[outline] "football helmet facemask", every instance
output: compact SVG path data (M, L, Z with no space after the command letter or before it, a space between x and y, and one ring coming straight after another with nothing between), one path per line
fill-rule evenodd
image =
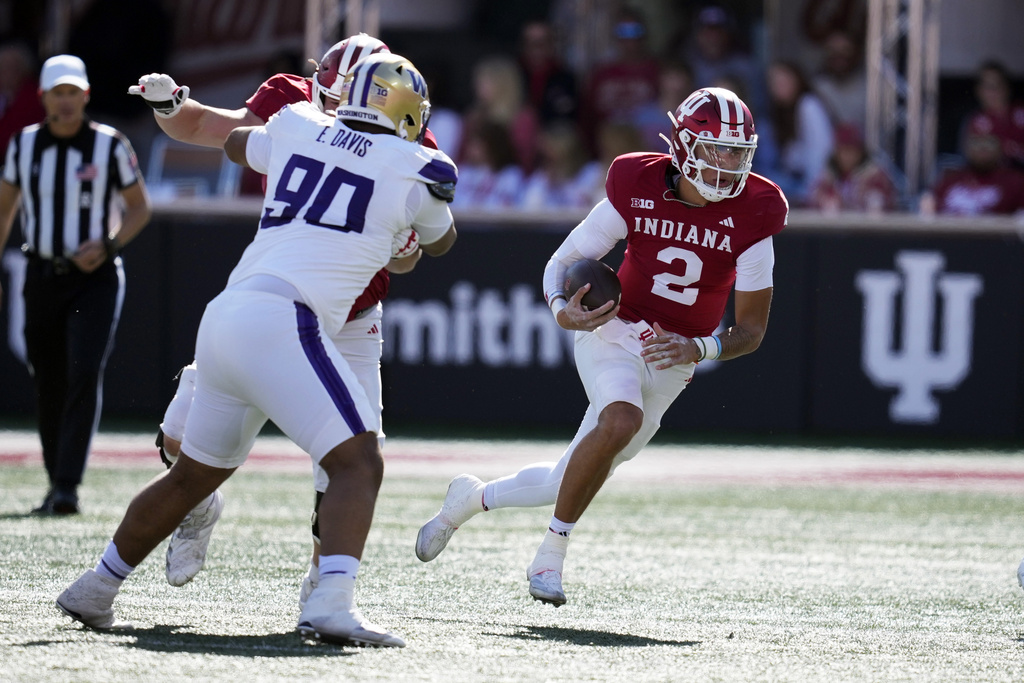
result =
M338 92L339 103L336 115L339 119L361 121L376 124L394 131L395 135L404 140L422 142L431 110L426 82L420 73L410 61L398 55L387 53L377 53L360 60L345 78Z
M385 43L365 33L359 33L337 43L328 49L319 63L312 62L315 66L315 72L312 79L313 87L313 101L322 112L333 108L333 104L328 106L326 100L329 96L337 99L337 95L328 94L331 88L336 82L339 87L345 76L360 59L371 54L391 52Z
M674 165L706 200L713 202L738 196L742 191L752 166L752 160L757 144L753 120L749 110L736 94L724 88L703 88L694 92L681 103L674 113L667 113L673 124L672 139L661 136L669 145Z

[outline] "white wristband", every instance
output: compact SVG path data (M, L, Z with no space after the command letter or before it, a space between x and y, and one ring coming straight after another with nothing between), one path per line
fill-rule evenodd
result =
M559 311L566 307L567 303L565 295L559 291L550 296L548 304L556 318Z
M714 360L719 358L722 352L722 346L719 338L716 334L715 336L709 336L693 338L693 340L697 346L699 354L698 361L707 360Z

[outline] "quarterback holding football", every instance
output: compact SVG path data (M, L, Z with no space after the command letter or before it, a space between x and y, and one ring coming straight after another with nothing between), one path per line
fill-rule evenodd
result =
M419 530L415 550L420 560L430 561L443 551L456 529L478 512L507 507L556 505L542 542L527 570L530 596L556 607L567 602L562 586L563 566L571 531L614 468L636 456L655 434L667 409L692 379L696 364L706 359L729 360L756 351L766 331L773 288L773 237L787 224L788 204L778 185L750 171L758 140L749 109L735 93L721 88L702 88L692 93L669 115L672 127L668 153L630 153L613 160L606 181L607 197L572 231L548 261L543 278L545 295L560 327L575 331L575 362L590 403L573 441L557 463L538 463L487 484L467 473L452 480L440 511ZM586 286L569 296L563 291L567 270L582 259L601 259L622 239L628 244L618 275L622 296L590 310L582 304ZM735 323L722 334L715 334L734 290Z

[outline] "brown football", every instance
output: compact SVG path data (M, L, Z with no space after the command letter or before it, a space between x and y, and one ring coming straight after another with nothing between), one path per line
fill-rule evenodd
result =
M583 296L581 303L584 307L591 310L597 308L611 300L618 303L621 296L621 284L614 270L602 261L593 259L583 259L574 263L567 269L563 290L567 298L571 298L581 286L591 283L591 289Z

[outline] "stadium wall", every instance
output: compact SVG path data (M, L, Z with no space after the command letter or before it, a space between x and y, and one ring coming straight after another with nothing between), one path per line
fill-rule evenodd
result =
M685 431L807 435L912 436L1014 439L1024 436L1024 383L1021 369L1024 340L1024 250L1018 224L1008 219L955 220L901 215L872 218L793 212L788 229L776 238L775 294L768 334L757 353L734 361L702 363L693 382L665 417L664 428ZM424 258L413 274L394 277L384 319L385 418L388 423L429 422L474 427L501 426L527 429L575 424L587 405L573 365L571 334L557 328L543 301L540 280L545 261L580 216L495 217L469 214L456 217L461 237L452 252L440 259ZM128 291L117 340L105 379L105 416L158 420L173 391L176 372L192 358L194 338L205 303L224 286L228 273L254 232L258 206L244 200L207 204L178 201L158 208L152 223L125 252ZM9 248L4 254L4 299L0 327L10 352L0 352L0 415L32 415L31 381L20 360L20 252ZM605 260L616 266L622 255L616 251Z

